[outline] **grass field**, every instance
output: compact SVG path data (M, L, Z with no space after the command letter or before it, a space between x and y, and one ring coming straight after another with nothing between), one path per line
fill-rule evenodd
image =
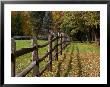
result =
M83 77L95 77L100 76L100 58L99 60L100 54L100 47L93 43L94 44L86 43L70 43L72 44L68 45L66 49L64 50L62 55L59 55L59 57L58 61L53 61L52 64L52 72L51 72L47 70L43 73L42 77L50 77L48 76L55 77L53 76L60 77L58 76L63 77L69 77L67 76L76 77L78 76ZM29 53L24 55L16 59L16 74L20 72L29 65L32 61L32 56L31 54L33 53ZM16 46L17 50L21 49L22 48L31 47L31 41L29 40L16 40ZM39 55L40 57L44 55L46 52L48 48L46 47L39 49ZM40 69L41 71L44 67L46 63L45 61L44 61L40 63ZM46 43L46 41L42 40L38 40L38 44L41 44L39 45ZM31 72L26 76L31 76L32 74L32 70Z

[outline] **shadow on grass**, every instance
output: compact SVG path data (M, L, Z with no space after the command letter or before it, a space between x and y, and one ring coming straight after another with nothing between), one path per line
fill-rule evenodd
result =
M70 53L70 58L69 62L67 66L68 67L66 73L65 71L64 77L67 77L68 76L70 71L71 71L72 67L72 65L71 65L73 57L71 57L75 54L73 54L74 48L74 44L72 47L71 55Z
M57 68L58 66L57 74L56 72L56 77L60 77L61 76L60 72L61 70L61 66L64 61L66 58L66 53L68 51L68 47L66 50L67 51L62 55L64 55L63 60L62 60L59 62ZM65 46L67 47L67 45Z
M71 64L72 62L72 55L71 57L72 53L70 56L70 58L67 71L66 72L64 75L64 77L67 77L68 76L70 71L72 68Z
M79 49L78 47L76 48L77 52L77 57L78 65L77 65L79 69L78 76L78 77L82 77L82 69L81 64L81 60L79 54L80 56Z
M66 54L64 52L64 55L63 60L60 61L58 65L58 69L56 75L56 77L60 77L61 65L66 58Z
M70 72L72 68L72 63L71 65L72 61L72 60L74 56L74 51L75 49L74 44L71 46L72 48L69 58L70 56L69 62L67 66L67 69L65 73L64 72L64 77L68 77ZM77 54L77 56L76 54L78 65L77 63L78 71L78 77L82 77L82 70L81 63L80 54L78 46L76 48ZM56 75L56 77L60 77L61 75L61 66L64 61L67 57L66 55L68 54L66 54L67 50L66 51L64 54L63 60L60 61L58 65L58 69ZM68 49L68 48L67 47L67 49Z

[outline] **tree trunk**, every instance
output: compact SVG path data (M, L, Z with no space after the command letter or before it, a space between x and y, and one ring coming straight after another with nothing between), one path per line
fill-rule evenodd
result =
M95 40L96 43L97 41L97 37L96 32L94 32Z

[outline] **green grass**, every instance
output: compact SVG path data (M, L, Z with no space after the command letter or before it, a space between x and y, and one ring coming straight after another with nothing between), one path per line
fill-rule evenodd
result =
M16 40L16 50L20 50L18 49L24 48L31 47L31 40Z
M60 76L67 76L67 73L69 76L79 76L77 74L78 73L78 70L79 68L78 68L79 66L77 66L77 60L78 60L77 54L79 49L79 56L80 56L80 60L81 60L82 65L84 68L82 68L82 70L86 71L85 69L88 68L87 71L90 70L88 67L85 67L86 65L85 65L86 63L85 62L84 63L82 61L86 61L87 62L86 60L88 60L89 56L92 62L92 59L95 59L96 61L98 61L98 64L99 64L99 61L94 58L98 58L96 56L99 56L99 52L100 52L100 47L93 43L93 44L90 44L90 43L72 43L69 45L67 46L67 48L63 51L63 55L59 55L59 60L58 61L54 61L52 62L52 67L53 69L52 69L52 72L49 71L47 70L44 72L44 74L42 75L43 76L45 77L45 76L59 76L59 73L58 73L58 67L61 61L64 61L61 64L60 68L62 69L60 70ZM16 74L21 72L25 68L32 62L32 53L29 53L19 57L19 58L16 58ZM22 48L27 48L27 47L31 47L31 40L16 40L16 48L18 50ZM39 57L42 57L47 51L48 50L48 47L45 47L40 49L40 48L38 53L39 53ZM48 63L46 61L48 61L48 58L44 61L40 63L40 72L45 66ZM39 45L45 44L47 41L44 41L44 40L38 40L38 43ZM32 76L32 71L27 76ZM74 63L72 63L74 65L70 66L71 64L68 63L74 62ZM86 74L89 75L88 72ZM70 68L68 69L69 66ZM65 57L64 55L66 55ZM84 74L85 76L87 76ZM99 65L96 65L99 66ZM54 53L54 52L53 52ZM99 57L98 57L99 58Z
M32 53L27 53L29 54L26 54L17 58L16 59L16 74L20 73L20 72L28 66L32 61ZM16 40L16 50L18 50L22 48L25 48L32 47L31 42L31 40ZM40 49L39 49L38 53L40 58L42 56L47 52L47 49L48 51L47 47L45 47ZM47 41L42 40L38 40L38 44L41 45L46 43ZM42 66L40 68L42 69L44 65L44 62L41 63ZM32 72L27 75L27 76L31 76Z
M100 50L100 49L97 45L93 43L94 44L88 43L74 43L74 44L76 47L75 51L77 51L77 47L78 47L80 52L94 52L92 51L99 52Z

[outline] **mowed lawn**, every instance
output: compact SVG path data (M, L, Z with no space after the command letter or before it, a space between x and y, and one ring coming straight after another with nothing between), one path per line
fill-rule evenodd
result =
M71 42L71 44L67 46L63 52L63 54L61 55L59 55L58 61L52 61L52 72L51 72L47 70L45 71L41 77L95 77L100 76L100 47L93 43L94 44L86 43L75 43ZM16 59L16 74L19 73L25 68L32 62L32 53L27 53L29 54L26 54L17 58ZM18 51L19 49L24 48L31 47L31 40L16 40L16 47ZM44 47L44 48L39 49L39 57L42 57L47 51L48 47ZM44 68L47 63L48 59L48 57L46 60L40 63L40 71ZM45 44L47 41L42 40L38 40L38 44ZM27 75L28 76L32 76L32 71Z

